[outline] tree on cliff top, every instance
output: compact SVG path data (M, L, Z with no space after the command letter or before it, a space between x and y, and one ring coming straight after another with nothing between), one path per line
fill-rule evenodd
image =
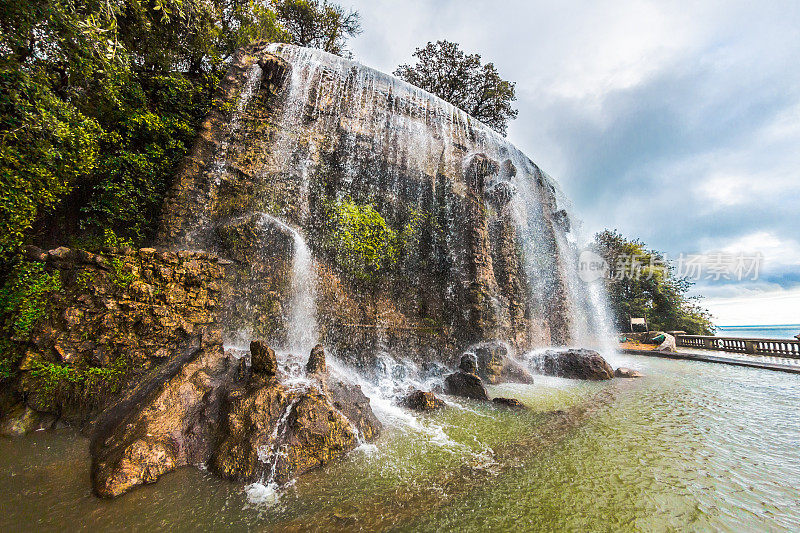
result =
M457 43L441 40L434 43L430 42L423 48L418 48L413 55L418 59L416 65L400 65L393 74L435 95L463 110L505 136L509 120L516 118L518 111L512 108L512 103L515 99L515 82L503 81L492 62L481 66L481 57L477 54L464 54Z
M663 254L646 248L645 244L639 240L628 240L615 230L606 230L595 235L595 249L609 266L610 274L605 280L610 305L616 326L623 331L628 331L630 317L646 317L652 328L659 330L681 330L691 334L707 335L713 334L714 328L709 312L696 303L699 298L685 295L693 282L684 277L677 277L672 266L666 262Z
M309 47L318 48L337 55L343 55L347 53L345 46L348 37L357 36L361 31L359 12L351 10L346 12L341 6L329 3L325 0L321 2L317 0L273 0L272 4L280 24L290 35L290 43Z

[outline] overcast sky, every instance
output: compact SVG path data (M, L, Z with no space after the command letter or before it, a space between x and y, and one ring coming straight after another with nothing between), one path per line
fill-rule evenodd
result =
M361 13L364 32L350 43L356 60L385 72L392 72L398 64L411 61L413 50L429 41L448 39L494 63L504 78L517 82L518 118L510 124L508 138L559 182L572 201L588 232L612 227L674 258L682 254L708 253L763 254L758 281L701 281L695 288L721 325L800 323L800 2L640 2L634 1L536 2L341 0Z

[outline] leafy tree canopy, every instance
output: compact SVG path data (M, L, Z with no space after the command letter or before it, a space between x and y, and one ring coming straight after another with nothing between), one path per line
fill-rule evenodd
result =
M321 49L334 54L341 55L347 53L345 47L348 38L361 34L360 16L358 12L350 10L346 12L341 6L329 3L325 0L321 2L317 0L274 0L273 4L275 12L281 23L290 36L290 42L294 44Z
M413 55L418 59L414 66L403 64L393 74L449 102L504 135L506 134L508 121L517 117L518 111L512 108L512 102L516 100L514 83L502 79L492 62L481 65L481 57L477 54L465 54L457 43L441 40L434 43L430 42L423 48L417 49Z
M101 237L108 228L140 245L152 235L167 186L177 166L192 144L199 124L208 111L227 62L236 49L255 40L287 42L320 47L335 53L343 52L347 37L359 32L357 12L345 13L338 5L310 0L31 0L0 0L0 272L8 269L19 246L31 241L44 245L68 242L77 235Z
M595 249L609 265L610 273L606 280L608 295L613 316L617 327L624 331L628 330L630 317L647 317L651 329L663 330L681 330L691 334L713 334L714 328L709 312L697 304L698 297L688 297L686 293L693 283L689 279L674 276L674 268L668 264L661 253L647 249L644 243L639 240L628 240L615 230L606 230L595 235Z

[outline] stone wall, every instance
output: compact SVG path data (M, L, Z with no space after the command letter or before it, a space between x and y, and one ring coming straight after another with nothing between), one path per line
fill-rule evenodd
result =
M42 316L32 326L29 337L12 339L20 359L16 376L4 385L25 407L79 425L86 423L105 408L122 397L146 376L155 372L184 353L188 345L194 344L201 350L221 351L221 336L217 326L218 299L225 266L216 257L203 252L158 252L153 249L115 249L99 254L62 247L48 252L32 248L28 250L29 260L43 263L46 271L59 276L60 288L47 296Z

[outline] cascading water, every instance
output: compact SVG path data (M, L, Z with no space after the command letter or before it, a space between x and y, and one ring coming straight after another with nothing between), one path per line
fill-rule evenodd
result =
M300 232L274 216L267 214L261 214L262 222L266 224L273 224L292 237L293 245L293 255L291 271L291 291L289 303L289 310L286 317L287 335L286 350L301 353L307 353L318 341L319 336L316 315L316 286L313 259L309 248Z
M301 361L318 341L325 343L334 373L361 386L383 424L421 432L446 447L450 441L442 426L422 421L397 406L397 399L414 387L429 390L442 382L442 372L421 369L423 361L449 363L467 347L483 341L506 341L518 352L554 345L586 345L608 337L599 288L585 286L577 277L576 249L580 243L567 203L552 180L506 139L450 104L399 79L318 50L274 43L241 56L238 66L246 75L231 119L229 144L223 144L216 164L195 180L214 183L214 201L193 207L217 223L203 227L203 242L216 242L221 255L230 256L239 250L237 281L257 289L236 294L244 312L231 314L230 331L256 332L279 297L283 330L258 333L263 338L285 338L278 360L289 377L304 387ZM224 241L218 232L232 221L255 224L259 236L276 229L292 240L288 282L282 289L256 280L257 276L272 277L275 271L259 269L287 252L268 238L247 242L247 231ZM331 220L351 221L338 235L347 235L352 242L331 242ZM383 248L374 235L389 235L393 241ZM371 263L364 259L377 250L389 250ZM487 458L488 451L479 444L471 452ZM258 300L266 293L282 293L266 303ZM167 216L167 224L178 227L186 223ZM353 269L367 263L372 270Z

